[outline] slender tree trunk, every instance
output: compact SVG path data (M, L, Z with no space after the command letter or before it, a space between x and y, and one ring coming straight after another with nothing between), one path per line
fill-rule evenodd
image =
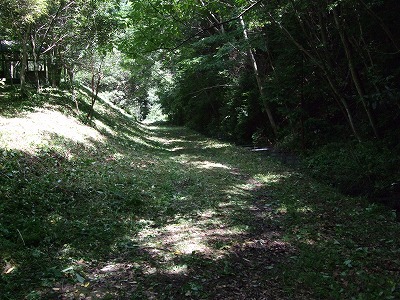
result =
M352 114L349 106L346 99L341 95L334 82L332 77L328 74L326 74L326 78L332 91L333 91L334 97L342 106L345 112L345 115L354 135L357 139L359 141L361 141L361 138L355 126Z
M91 102L91 106L87 115L86 118L87 121L91 119L93 116L94 110L94 106L97 99L100 85L102 77L101 73L101 69L102 67L100 65L98 72L95 72L94 67L92 70L92 76L91 85L92 93ZM96 76L97 74L97 78L96 80Z
M376 126L371 112L366 102L364 93L359 77L359 75L355 67L352 52L345 32L339 21L339 17L337 12L337 8L334 8L333 11L334 18L337 29L338 29L347 60L352 79L355 86L361 102L367 115L370 125L373 130L375 137L379 138L378 130Z
M39 93L41 89L40 82L39 74L38 69L38 55L36 50L36 46L35 37L33 32L32 31L30 36L31 38L32 53L34 70L35 79L36 83L37 91Z
M75 104L77 114L80 114L79 104L77 100L76 93L74 77L74 66L67 68L67 72L69 77L71 91L72 97L72 99Z
M248 49L248 55L251 61L254 72L256 78L257 84L262 102L263 108L264 108L266 112L275 137L277 136L278 132L277 126L274 119L271 109L270 109L263 85L263 81L259 72L259 68L250 44L249 44ZM245 23L243 18L242 15L239 19L242 27L244 39L249 43L248 35Z
M276 21L274 17L269 12L269 15L274 24L276 24L292 43L302 52L321 70L325 77L333 93L335 99L337 99L340 104L344 109L346 118L353 133L357 140L361 141L361 138L356 129L353 119L351 111L346 100L340 93L338 88L337 88L329 68L324 63L320 61L309 51L304 48L290 33L283 25Z
M99 88L101 80L101 76L99 73L98 76L97 81L95 87L95 92L92 98L92 102L90 111L89 118L92 118L94 111L94 105L96 101L98 96Z
M91 87L92 94L91 95L91 105L88 113L86 117L86 119L87 121L92 118L93 113L94 109L94 106L96 99L97 92L95 91L97 90L95 86L95 75L94 70L92 70Z
M216 24L220 24L221 22L221 20L219 20L216 14L215 14L211 11L208 12L213 20L213 21L210 20L211 25ZM219 25L219 29L217 26L215 27L217 31L223 34L225 33L225 29L223 24ZM199 0L200 4L204 7L206 8L207 5L206 4L203 0Z
M28 25L25 32L23 32L22 41L22 57L20 75L20 81L21 93L24 97L26 93L26 75L27 65L28 53L28 49L27 45L29 38L30 27Z
M56 56L60 56L56 47L51 52L48 67L49 71L50 83L53 88L55 88L60 85L61 77L62 66L60 63L60 59Z

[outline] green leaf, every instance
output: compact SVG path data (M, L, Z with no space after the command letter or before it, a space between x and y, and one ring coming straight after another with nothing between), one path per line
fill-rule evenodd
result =
M80 275L79 273L74 274L76 275L76 280L80 283L84 283L85 282L85 278Z
M348 267L350 268L354 265L352 265L352 260L347 260L343 263Z

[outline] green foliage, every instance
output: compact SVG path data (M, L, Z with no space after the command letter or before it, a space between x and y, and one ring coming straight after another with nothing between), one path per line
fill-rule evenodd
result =
M115 49L105 56L99 57L96 64L101 75L99 91L99 96L111 102L121 108L134 115L139 120L145 120L150 112L157 114L161 118L161 110L159 107L158 98L156 94L159 78L163 76L158 64L155 63L151 56L144 58L129 59L126 55ZM92 71L83 69L77 73L76 80L81 83L90 88L91 87ZM93 62L93 55L91 59Z
M262 3L247 10L245 1L232 1L229 7L220 1L195 6L190 0L187 7L180 3L168 4L156 1L147 4L139 2L131 7L131 17L141 15L130 30L139 37L126 36L143 53L157 48L163 60L163 66L171 75L172 81L159 81L158 92L163 111L174 124L185 125L204 133L240 144L262 146L270 143L280 150L311 153L306 162L314 176L327 181L333 179L333 184L346 193L372 195L380 194L398 181L398 171L393 166L398 165L399 130L397 125L400 119L398 80L399 68L395 61L398 57L399 37L395 24L395 16L399 6L393 1L344 1L322 4L316 1L291 1ZM277 136L273 135L264 104L268 104L279 129ZM243 20L248 30L248 38L244 38L241 23L233 17L244 11ZM156 22L157 26L149 28L148 23L157 15L169 16ZM154 37L154 30L159 30L164 25L166 34ZM254 56L259 76L254 71L250 53ZM178 46L173 53L165 52L166 48L174 48L173 44ZM128 44L123 44L122 50L129 53ZM374 138L379 138L379 142L370 142ZM265 95L261 98L260 87ZM216 23L228 21L221 26ZM353 143L356 138L362 143ZM138 44L145 41L141 49ZM146 41L146 35L152 37Z
M281 206L288 216L284 225L290 228L291 234L287 236L287 241L294 239L298 241L294 243L300 248L299 254L292 255L285 266L284 277L290 291L295 293L305 287L310 285L314 287L310 294L306 293L307 298L314 297L318 299L374 299L378 298L395 299L398 295L397 284L392 279L384 280L374 272L382 265L372 258L385 252L389 255L396 255L397 251L393 245L394 240L381 237L392 230L392 226L386 226L387 218L394 219L395 215L390 216L390 212L378 205L365 202L361 199L349 198L344 197L323 185L310 183L307 179L298 174L286 179L281 183L278 194L282 201ZM369 285L370 280L380 282L379 286ZM383 244L385 249L377 250L374 245ZM292 272L295 268L299 272Z
M221 63L224 62L214 60L211 54L200 54L196 57L183 60L179 63L178 75L174 79L173 86L171 86L168 92L161 96L161 102L165 109L165 111L172 121L178 124L184 124L194 129L204 132L209 132L210 127L215 126L214 121L218 116L218 112L220 105L218 99L222 97L222 87L225 83L224 76L219 73Z
M1 15L4 23L3 25L10 26L15 28L19 26L22 27L33 23L42 16L46 14L51 1L43 0L24 0L20 1L8 0L3 0L0 4L1 11Z
M126 16L129 21L129 25L120 42L120 47L125 53L129 53L132 58L136 58L140 57L144 54L162 49L174 48L181 38L184 38L183 34L190 29L190 20L196 12L197 3L194 1L175 1L171 3L157 0L145 1L130 1L128 7L126 7Z
M237 143L247 145L251 143L256 145L263 146L268 143L267 138L266 121L261 111L259 96L255 87L254 76L251 72L243 72L238 79L237 83L231 87L226 89L224 96L225 100L224 105L220 110L221 118L221 122L218 130L224 133L228 139Z
M269 105L279 127L278 140L292 137L292 148L313 148L330 142L330 135L346 140L353 135L366 138L374 136L373 127L389 138L399 117L394 78L400 74L392 62L398 54L374 55L372 49L395 48L398 37L392 22L394 3L372 2L343 1L334 5L319 5L314 1L305 1L273 3L251 7L245 14L245 21L248 25L248 40L244 39L238 19L231 19L237 11L245 10L245 2L237 1L230 5L236 9L228 11L223 3L207 3L202 7L191 6L191 12L198 11L191 18L179 19L196 27L200 25L200 30L194 35L185 30L176 35L172 29L166 36L153 40L152 47L158 47L162 51L164 45L174 43L179 46L171 65L165 65L171 69L176 85L162 99L163 108L173 121L182 124L190 123L191 127L212 134L218 133L239 143L251 143L251 137L256 131L264 133L268 140L273 140L263 105L243 104L243 94L251 95L251 99L260 98L257 84L241 86L244 77L256 84L255 76L247 54L249 49L253 52L265 93L265 100ZM162 12L172 17L178 17L181 6L175 3L165 7L157 2L158 8L146 6L154 14ZM349 62L355 66L361 87L356 89L354 82L348 83ZM352 46L350 57L345 53L341 36L343 29ZM216 21L230 21L223 25L223 32L217 23L215 27L207 27L210 18ZM340 7L343 24L336 24L333 12ZM393 43L386 44L382 38L382 30ZM203 100L195 91L208 91ZM194 71L202 75L199 81L193 78ZM346 22L351 19L357 20L358 27ZM214 91L215 85L220 86L221 91ZM210 101L218 112L210 108ZM178 21L173 26L181 26ZM182 45L179 40L186 41Z
M390 150L380 142L360 142L337 143L332 143L322 147L305 159L305 163L312 175L327 183L331 183L341 191L347 194L364 195L368 195L372 196L376 193L389 192L391 186L400 181L400 173L398 167L400 161L399 154Z

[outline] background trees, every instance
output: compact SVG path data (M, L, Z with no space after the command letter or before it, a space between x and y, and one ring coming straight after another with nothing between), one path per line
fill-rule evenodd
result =
M150 28L138 18L133 26L140 32L140 39L147 35L151 36L151 47L158 45L159 50L175 51L172 65L170 61L163 65L174 71L174 85L169 91L162 93L163 107L172 120L210 133L218 131L238 141L242 139L235 126L224 126L228 120L235 119L234 123L243 125L246 132L262 132L269 141L291 136L295 144L311 145L329 132L361 140L376 138L390 138L391 132L385 132L387 122L394 124L398 119L398 100L388 100L387 93L393 96L398 68L392 63L399 58L398 45L399 36L395 34L395 20L392 12L399 8L397 2L353 1L265 1L252 2L240 1L193 1L185 7L188 18L182 18L182 6L172 4L166 5L159 1L146 2L146 10L161 17L156 24L168 34L153 36L156 26ZM245 88L242 76L252 79L253 83ZM135 11L141 5L139 1L131 7ZM234 110L230 109L232 101L236 103ZM258 98L255 104L251 97Z
M28 51L28 45L32 32L32 28L35 24L43 15L47 14L48 8L48 2L44 0L26 0L22 1L6 0L0 1L1 21L2 28L5 28L6 34L6 38L10 38L19 41L21 48L21 56L22 56L20 69L21 89L25 91L25 85Z
M387 189L400 180L400 171L386 168L388 175L383 175L381 162L388 161L398 166L400 132L397 125L400 121L399 64L400 37L397 28L396 16L400 11L398 1L344 0L228 1L190 1L168 2L154 1L136 1L129 6L127 17L131 22L120 49L132 57L157 52L152 58L162 63L162 67L171 75L171 81L158 81L158 94L164 111L172 122L191 127L201 132L246 145L262 145L271 144L281 149L308 153L308 165L317 176L331 179L336 176L335 182L348 182L348 178L353 178L352 186L362 186L356 193L369 193L375 189ZM327 168L328 162L340 167L340 171L332 166ZM346 187L344 191L355 192L354 188ZM356 175L352 170L358 170L363 176ZM360 171L361 164L368 167Z
M30 0L23 1L1 0L2 23L9 37L20 41L24 56L30 50L34 59L44 55L49 62L50 84L59 85L62 67L68 72L72 89L76 71L81 70L80 80L106 94L115 103L135 112L141 120L148 114L153 102L159 99L164 112L173 123L194 128L199 131L241 144L272 144L283 149L308 151L317 149L331 143L371 142L377 145L375 154L368 154L372 159L381 151L399 153L400 90L398 86L399 79L400 40L397 17L400 11L398 1L352 0L287 0L283 1L203 0L170 1L158 0L93 0L88 2L79 0ZM103 77L104 81L96 79L96 74ZM102 66L102 70L94 71L96 66Z
M106 52L119 59L111 72L106 86L109 93L115 88L124 90L123 95L135 100L146 116L148 91L157 89L164 110L173 122L190 126L205 133L214 134L241 143L286 141L297 147L305 148L330 141L329 136L360 140L383 139L395 144L399 133L394 124L398 123L400 110L398 82L399 36L396 29L396 17L400 7L396 1L349 0L333 1L297 0L275 1L207 1L203 0L169 1L153 0L139 1L99 0L95 1L65 0L30 0L23 1L1 0L2 26L7 30L6 38L18 40L21 46L21 86L25 85L26 56L32 57L34 72L39 70L38 60L43 57L48 63L50 84L57 86L60 81L62 68L66 69L72 84L75 71L82 70L94 75L94 57L106 57ZM169 80L164 80L160 74L170 74ZM40 87L39 77L36 73L36 85ZM120 104L128 101L114 100ZM110 79L114 74L117 82Z

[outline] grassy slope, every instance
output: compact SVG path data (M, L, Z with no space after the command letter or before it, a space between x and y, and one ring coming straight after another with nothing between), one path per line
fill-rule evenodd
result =
M23 101L14 97L11 90L2 90L0 101L0 224L0 299L165 299L400 299L400 224L395 222L393 213L384 208L357 199L344 197L300 173L286 168L270 158L210 139L179 127L140 125L104 104L97 104L95 119L91 127L83 124L64 93L49 90L42 96ZM82 94L79 105L84 112L88 107Z

